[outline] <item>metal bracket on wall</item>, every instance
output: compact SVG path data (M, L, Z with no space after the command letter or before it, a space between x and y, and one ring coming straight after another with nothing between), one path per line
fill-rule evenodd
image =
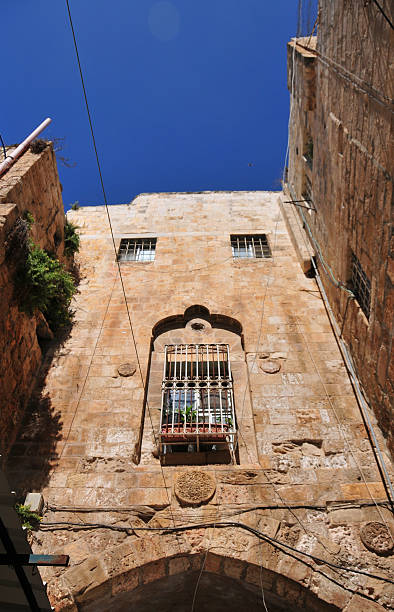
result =
M304 208L311 211L317 212L317 211L314 207L310 206L304 206L301 204L298 203L301 202L312 202L312 200L304 199L302 200L296 200L288 201L284 201L284 203L294 204L294 205L299 207Z

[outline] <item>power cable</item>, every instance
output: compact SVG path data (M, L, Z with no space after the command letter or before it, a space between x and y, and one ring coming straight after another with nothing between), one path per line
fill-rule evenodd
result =
M168 533L192 531L193 530L212 528L226 528L231 527L243 529L260 538L270 543L283 552L287 550L291 551L299 555L304 556L320 564L326 565L332 568L362 575L394 585L394 580L378 575L351 567L332 563L315 555L300 550L294 547L268 535L244 523L232 521L224 522L209 522L197 523L190 525L181 525L174 527L147 527L121 526L98 523L76 523L64 521L54 522L40 523L40 529L43 527L53 527L55 531L60 528L85 529L90 529L95 528L99 529L104 528L114 531L128 532L133 531L147 531Z
M392 22L378 2L377 0L373 0L374 3L385 19L389 24L392 29L394 29L394 26Z
M292 95L290 107L289 125L287 145L285 161L285 166L283 172L283 181L284 181L286 162L289 151L289 133L293 109L293 101L294 85L296 77L296 68L294 60L295 58L295 50L297 42L297 38L294 41L292 60L293 63L292 68ZM269 284L270 276L267 282L266 291L264 295L263 302L261 319L260 320L259 333L255 355L252 365L252 370L255 363L261 336L264 313L264 304ZM246 395L246 386L245 388L241 416L239 423L239 433L244 442L249 458L250 460L250 455L241 429L241 425L243 417ZM273 483L268 476L265 470L262 471L276 494L284 504L286 503ZM305 533L308 534L308 531L299 518L288 505L287 507ZM299 0L299 23L302 19L302 0ZM275 230L275 247L276 245L276 238L278 221ZM298 24L297 33L298 37L299 32L299 26ZM320 544L325 548L324 544L321 543L317 537Z
M305 339L304 340L313 363L324 389L332 410L338 423L338 428L353 459L362 477L370 498L375 504L382 520L388 529L388 525L373 496L369 487L363 471L356 458L341 422L335 409L330 396L326 388L308 345ZM320 278L318 270L312 256L311 258L312 263L315 270L315 275L317 280ZM384 470L390 486L391 486L391 482L385 469L383 458L380 459L383 463L382 467ZM302 211L300 211L301 216L305 225L310 229ZM310 248L303 233L301 232L308 252ZM301 223L299 218L296 219L299 224L301 230ZM388 495L389 502L392 504L392 500ZM317 283L320 291L321 291L320 283ZM389 530L390 535L394 543L394 539ZM351 380L353 381L354 377L352 375ZM345 362L347 369L349 368ZM322 298L325 304L325 301L322 296ZM304 334L301 335L305 338ZM334 334L336 338L335 331Z
M264 559L263 550L263 542L261 539L260 548L260 553L261 557L260 562L260 586L262 603L264 608L265 612L269 612L268 608L267 607L265 598L263 580L263 563Z
M111 289L106 307L100 328L94 345L92 355L88 367L77 402L75 410L69 427L68 432L59 457L59 461L61 459L70 435L80 404L86 385L95 355L98 344L101 336L105 321L112 298L114 289L116 284L116 277L114 283Z
M0 140L3 151L4 159L8 158L7 157L6 149L5 144L1 135L0 133Z
M294 84L296 79L295 52L297 41L295 38L293 49L292 59L293 63L292 68L292 95L290 108L289 127L290 128L294 102L293 100L294 94ZM266 289L263 300L262 313L260 320L259 333L255 355L252 364L252 371L256 360L261 337L264 314L264 305L270 280L270 276L267 282ZM249 458L250 460L250 455L242 432L241 425L243 417L246 395L246 386L245 388L241 416L239 420L239 433L244 442ZM285 502L275 485L270 479L267 473L263 469L263 472L276 494L285 505ZM287 508L307 535L308 531L298 516L294 513L290 507ZM289 151L289 130L288 133L288 137L285 164ZM299 9L302 17L302 0L299 0ZM319 538L314 535L319 543L325 548L326 548L324 544L320 542ZM276 245L276 238L278 221L275 230L275 247ZM283 176L283 180L285 175L285 169L284 167Z
M115 240L108 206L108 202L102 174L99 156L95 138L92 119L90 111L79 53L69 2L69 0L66 0L67 9L77 61L84 98L95 155L105 207L113 245L119 276L131 333L135 351L138 368L141 380L144 391L146 388L139 356L133 327L125 290L121 269L117 255ZM160 466L164 485L170 508L171 502L163 467L160 461ZM151 425L153 435L155 439L155 443L157 446L157 439L153 424L152 418L148 401L146 397L146 404ZM175 519L173 519L174 526L175 528Z
M391 107L392 101L390 98L374 88L352 72L331 58L328 57L316 49L313 49L304 45L298 41L296 45L316 55L322 62L324 64L332 69L340 76L371 97L386 108L392 113L394 112ZM380 97L387 101L389 104L381 100Z
M306 509L318 511L336 510L354 508L375 507L375 502L355 502L343 500L330 507L326 505L303 503L292 504L286 503L281 505L277 504L271 504L251 506L247 505L243 507L237 504L237 510L229 516L260 510L269 510L298 509ZM56 512L68 512L73 513L122 512L139 511L139 505L129 506L92 507L80 506L57 506L46 503L46 509ZM379 506L388 507L389 501L376 502ZM182 517L187 516L187 510L183 508L180 512ZM146 506L143 506L141 512L146 511ZM217 514L216 509L211 512ZM192 517L196 516L192 512ZM271 484L268 480L267 484Z
M324 269L329 279L335 286L339 287L347 292L349 296L353 296L353 292L346 288L341 282L337 281L329 265L326 270L326 266L320 247L314 237L306 221L302 209L300 213L308 229L310 237L313 242L321 260ZM291 99L290 108L289 125L285 163L283 174L283 180L285 176L286 164L289 151L290 130L294 101L294 85L296 68L295 63L295 48L297 44L297 38L294 42L292 58L292 76ZM365 477L361 469L356 460L345 435L338 417L334 409L333 410L337 419L340 431L344 437L348 447L362 476L367 489L372 501L376 503L366 482ZM387 527L387 523L384 519L378 506L376 506L378 511ZM330 398L324 385L323 385L327 396L329 400L332 406L331 398ZM315 367L321 380L320 372L317 369L315 363ZM316 270L315 263L312 256L312 262ZM296 199L292 193L291 196L295 201ZM309 245L307 244L307 249L309 252ZM296 215L298 221L298 215ZM389 532L392 538L390 530ZM285 184L284 179L283 182ZM266 476L268 478L267 473Z
M279 218L277 216L274 233L274 242L272 250L272 255L271 264L269 272L261 306L261 312L258 331L258 335L253 360L250 368L246 362L246 367L253 373L254 366L256 361L262 334L264 316L265 314L265 303L267 296L270 283L272 279L271 274L272 270L276 264L277 231L279 222ZM240 412L240 417L237 421L239 430L242 438L241 425L243 420L246 401L246 396L247 390L250 385L248 376L244 389L242 405ZM245 445L250 460L251 458L245 443Z
M209 550L210 550L211 545L213 538L214 531L215 531L216 520L215 518L214 526L210 533L210 536L208 544L206 548L198 578L195 587L193 595L191 610L191 612L194 612L195 608L195 604L198 590L201 579L205 566Z

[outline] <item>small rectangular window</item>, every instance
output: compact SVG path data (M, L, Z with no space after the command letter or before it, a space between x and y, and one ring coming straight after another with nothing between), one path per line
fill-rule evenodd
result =
M351 283L353 291L360 306L367 318L369 319L370 311L370 302L371 284L369 279L365 273L358 259L354 253L352 253L352 260Z
M118 254L118 261L153 261L155 258L156 244L157 238L122 238L120 244Z
M258 235L231 235L231 241L232 253L234 258L268 258L272 257L270 247L268 243L267 236L263 233Z

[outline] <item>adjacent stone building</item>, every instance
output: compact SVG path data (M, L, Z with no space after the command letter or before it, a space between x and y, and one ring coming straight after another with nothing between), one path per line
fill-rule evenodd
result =
M21 424L29 398L35 383L42 359L40 341L48 332L45 320L38 313L33 318L24 312L15 295L15 279L20 253L20 242L26 230L23 220L29 219L29 237L38 245L62 260L64 247L64 211L55 157L52 147L48 145L39 154L28 150L0 179L0 378L0 453L3 463L14 441Z
M75 298L75 321L68 340L50 356L41 402L36 405L33 423L27 418L7 464L8 477L19 494L32 489L42 492L46 506L40 530L32 536L33 551L70 554L69 569L41 568L55 610L220 610L261 609L264 600L269 610L377 610L393 605L393 585L390 581L393 520L388 501L352 389L315 280L304 276L279 209L279 193L210 192L190 194L145 194L129 204L109 207L115 242L114 250L105 207L88 207L67 213L81 233L79 294ZM41 414L47 424L45 434L36 426Z
M298 228L294 233L296 247L306 270L311 267L310 258L314 254L329 300L353 359L367 398L372 406L392 453L394 449L393 435L394 363L392 354L394 311L393 190L393 68L392 59L393 31L386 19L393 21L393 5L389 2L380 2L387 18L379 10L379 3L369 2L323 0L319 4L318 37L294 39L288 44L288 85L291 95L288 172L285 187L287 198L294 201L295 205L287 205L287 217Z

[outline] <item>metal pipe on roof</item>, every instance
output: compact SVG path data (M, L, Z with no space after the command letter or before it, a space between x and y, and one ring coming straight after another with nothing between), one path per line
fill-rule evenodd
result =
M46 118L29 136L10 153L8 153L4 161L0 163L0 176L4 173L27 148L32 141L50 124L52 120L50 118Z

